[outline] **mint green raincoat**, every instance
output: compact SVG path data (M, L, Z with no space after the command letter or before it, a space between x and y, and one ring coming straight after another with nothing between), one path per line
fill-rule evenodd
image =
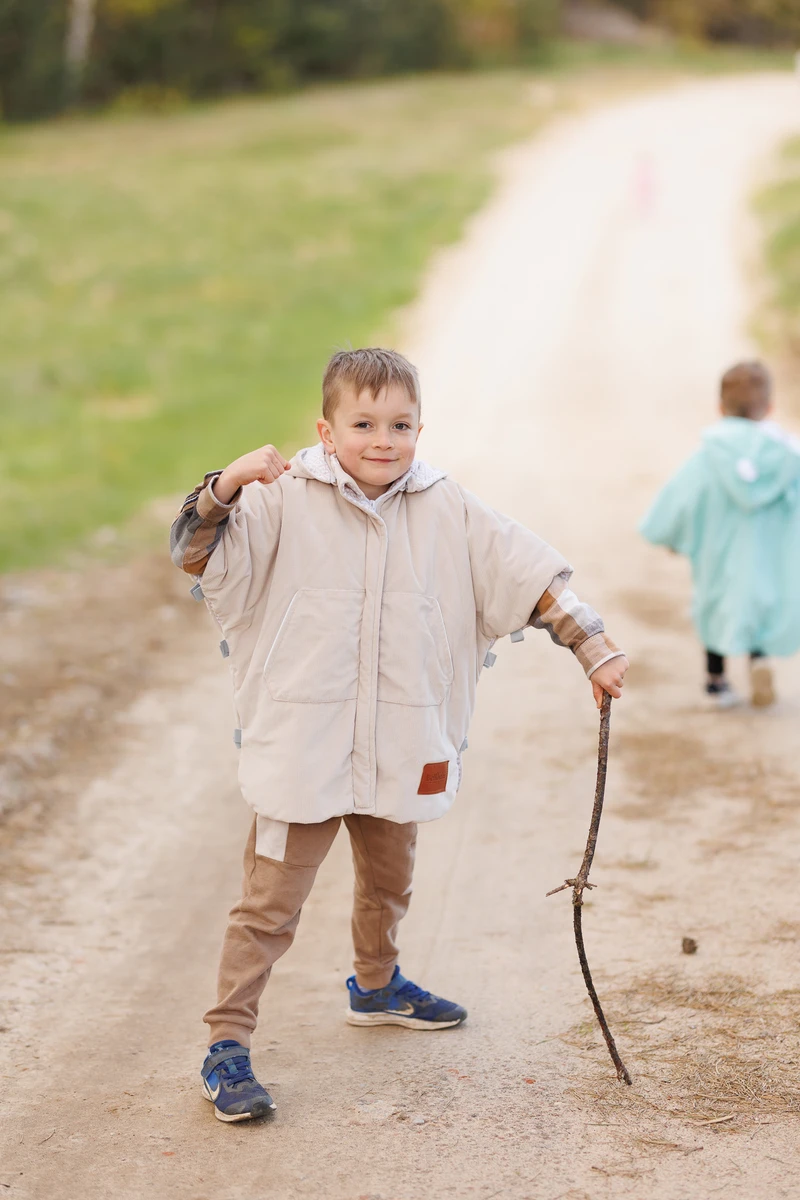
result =
M800 649L800 444L769 422L726 416L704 432L701 446L659 493L640 526L641 533L653 544L666 546L690 558L694 582L692 617L704 647L725 656L760 651L767 655L788 656Z

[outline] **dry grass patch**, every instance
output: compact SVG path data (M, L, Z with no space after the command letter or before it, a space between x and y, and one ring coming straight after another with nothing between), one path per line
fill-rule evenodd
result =
M681 610L675 603L674 598L661 591L653 591L646 589L635 589L618 594L616 598L618 606L643 625L660 631L671 630L686 633L691 631L691 623L688 613Z
M664 811L664 802L681 803L700 790L709 788L727 791L740 783L744 764L714 757L705 743L698 737L688 734L659 730L654 732L648 731L625 731L618 736L615 749L623 760L628 778L647 794L643 803L653 806L652 816ZM751 776L753 764L749 764Z
M616 814L631 819L669 819L683 813L689 805L697 806L704 792L717 792L733 800L746 802L741 828L750 831L755 827L780 824L796 814L800 801L797 783L781 767L758 758L745 758L727 746L716 752L698 736L662 730L658 731L625 731L617 737L615 751L623 762L627 778L638 794L635 800L613 807Z
M632 690L654 688L672 680L676 673L669 662L665 662L663 658L657 658L646 660L637 658L632 661L630 669L625 681L626 689Z
M609 1020L634 1079L633 1090L619 1088L611 1076L597 1027L587 1020L572 1030L562 1039L592 1056L592 1065L579 1093L592 1102L633 1113L644 1107L652 1112L721 1131L766 1117L800 1115L800 990L763 993L736 976L718 976L698 981L676 975L652 974L607 994Z
M659 863L654 859L648 856L647 857L637 858L630 856L614 860L606 860L603 865L605 869L614 869L637 872L654 870L659 867Z
M116 564L95 563L83 570L38 572L5 576L0 584L0 849L52 807L63 804L67 768L97 763L109 743L113 720L145 688L176 679L179 671L196 670L196 662L179 657L189 634L202 629L208 618L204 610L187 598L189 579L175 571L166 555L153 554Z
M769 938L770 941L775 942L793 943L800 942L800 922L788 921L781 921L775 927Z

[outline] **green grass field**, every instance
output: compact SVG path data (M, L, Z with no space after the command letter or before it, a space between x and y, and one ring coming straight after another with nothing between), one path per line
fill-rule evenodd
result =
M4 134L0 142L0 261L4 280L0 300L0 540L3 569L55 561L94 528L122 523L152 497L188 489L208 470L267 440L286 447L311 434L322 366L335 347L362 343L378 334L392 311L410 300L431 249L452 239L488 191L490 151L533 130L542 117L521 75L506 75L415 80L315 91L283 99L242 101L165 115L59 123Z
M311 436L322 367L332 349L386 335L394 311L412 299L430 252L457 237L466 216L480 205L491 187L493 152L531 133L558 107L625 88L651 85L677 66L667 55L648 65L629 55L624 63L557 62L535 74L511 71L421 78L313 90L285 98L243 100L159 115L116 115L0 131L0 571L59 562L100 527L121 527L154 498L188 490L204 472L269 439L289 450Z
M788 351L796 363L800 362L800 139L794 139L784 148L778 180L763 192L758 200L758 208L766 229L765 257L770 283L769 310L765 319L764 339L766 350Z

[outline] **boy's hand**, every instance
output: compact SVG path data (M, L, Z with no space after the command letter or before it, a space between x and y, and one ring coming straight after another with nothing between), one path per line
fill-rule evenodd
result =
M625 656L618 656L603 664L593 672L590 681L592 685L594 698L598 709L601 708L603 696L606 692L616 699L621 697L624 678L629 666L629 662Z
M226 468L213 484L214 493L220 503L228 504L239 488L257 480L266 486L273 483L290 469L290 465L273 445L266 445L237 459Z

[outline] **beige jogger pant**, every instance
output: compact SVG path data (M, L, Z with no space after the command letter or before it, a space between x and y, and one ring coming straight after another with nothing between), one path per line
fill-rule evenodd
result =
M398 956L397 926L409 907L417 831L416 823L399 824L375 817L352 814L313 824L287 823L256 817L244 853L243 897L232 910L222 949L218 980L218 1002L203 1018L210 1028L209 1044L231 1038L248 1047L257 1019L259 1001L274 963L290 948L298 925L301 909L312 888L316 876L343 819L350 835L355 873L355 885L352 924L356 975L360 987L381 988L391 979Z

